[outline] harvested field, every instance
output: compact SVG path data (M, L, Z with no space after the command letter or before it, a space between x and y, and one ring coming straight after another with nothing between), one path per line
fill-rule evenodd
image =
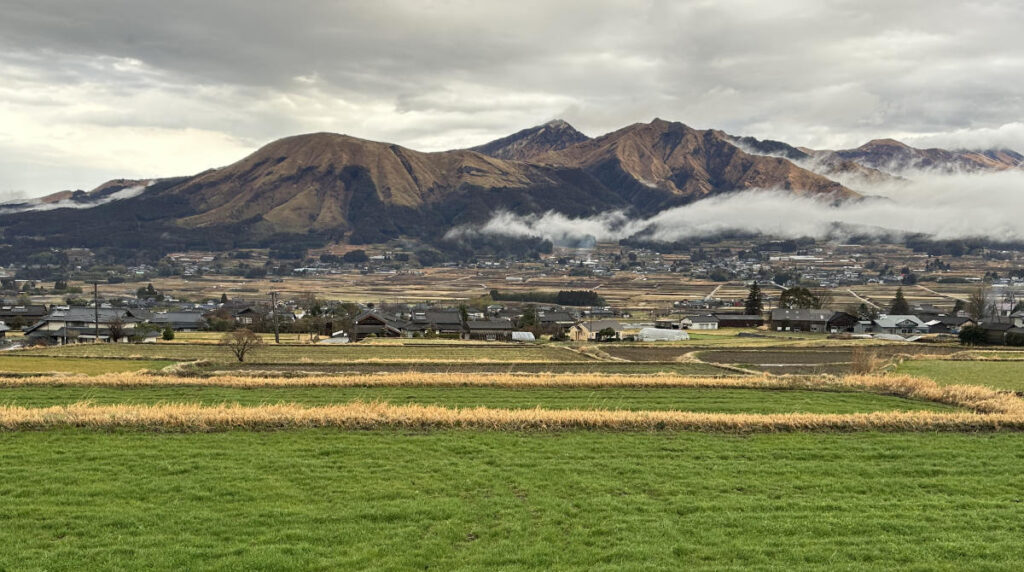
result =
M674 410L725 413L864 413L878 411L953 411L955 406L932 402L861 392L794 390L767 391L758 389L642 387L554 388L398 386L308 387L274 387L248 388L192 385L188 386L163 385L153 386L104 387L82 386L28 386L0 389L0 404L25 407L48 407L86 402L92 405L144 405L185 403L211 406L228 403L249 406L276 404L296 404L304 406L320 406L357 402L385 402L396 405L416 404L463 408L618 410Z
M819 431L969 431L1024 430L1024 412L1008 413L882 412L851 414L729 414L674 411L619 411L469 408L465 409L415 405L392 405L384 403L357 403L306 408L294 405L270 405L247 407L231 405L209 406L183 404L165 405L93 405L79 404L42 408L0 406L0 428L7 430L34 430L66 427L186 431L259 430L331 427L343 429L440 429L453 428L508 431L585 429L594 430L647 431L656 430L734 432Z
M259 429L326 426L346 428L401 427L441 428L446 427L521 430L583 428L635 430L661 429L742 431L887 429L934 430L1016 428L1024 423L1024 401L1010 394L974 386L940 386L928 380L898 376L853 376L842 378L692 378L676 376L479 375L397 374L390 375L301 378L268 378L222 377L211 379L124 374L93 377L46 377L9 379L2 390L16 402L19 394L28 400L60 399L59 394L99 388L98 399L110 399L114 389L157 389L142 401L162 401L166 396L196 394L198 388L223 388L212 393L212 401L229 401L235 390L276 389L295 392L296 388L316 388L305 396L324 398L327 389L394 389L383 393L413 402L441 394L427 391L416 397L418 389L449 389L455 399L481 400L481 393L472 398L468 389L534 390L543 388L576 389L601 388L664 390L671 388L843 392L855 391L966 408L971 413L890 411L854 414L734 414L685 411L620 411L585 409L531 409L467 408L356 402L307 408L289 403L246 407L236 405L204 406L193 404L123 405L95 406L85 403L45 408L28 408L15 405L0 407L0 428L25 429L53 426L124 427L176 430ZM519 400L519 404L530 405L525 393L492 391L490 398ZM741 403L757 402L753 393L740 398ZM549 391L540 400L556 400ZM574 399L589 399L585 391Z
M104 373L127 372L146 370L159 370L175 362L165 360L142 360L98 359L80 360L41 356L24 356L13 354L0 355L0 374L31 374L64 373L96 375Z
M567 373L590 374L646 374L669 373L694 376L727 375L741 375L734 370L718 367L712 364L671 362L665 363L650 362L644 363L581 361L577 362L545 362L470 363L459 362L411 364L407 363L362 363L312 364L238 364L227 368L219 362L199 371L204 374L230 374L234 373L268 375L360 374L413 372L434 373Z
M247 360L252 363L282 363L383 362L429 363L434 362L539 362L586 361L590 358L557 346L439 344L391 345L353 344L341 346L303 345L267 345L254 350ZM232 362L237 361L227 348L210 344L78 344L58 347L26 350L10 354L14 356L28 355L60 357L154 359L185 361L201 360Z

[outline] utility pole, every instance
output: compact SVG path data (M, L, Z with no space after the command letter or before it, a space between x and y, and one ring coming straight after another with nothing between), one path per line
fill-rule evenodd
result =
M99 339L99 314L98 291L98 282L94 282L94 321L95 319L94 328L94 343L98 343Z
M277 310L277 292L271 291L272 307L272 312L274 329L275 341L276 344L280 344L279 330Z

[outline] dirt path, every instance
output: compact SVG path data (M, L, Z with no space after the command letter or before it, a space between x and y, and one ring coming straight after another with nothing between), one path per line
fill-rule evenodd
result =
M967 302L967 299L959 298L949 294L944 294L933 290L922 285L918 284L917 287L922 290L928 293L941 297L951 299L957 301Z
M704 301L708 301L714 298L715 294L721 289L723 285L719 283L706 297L705 295Z
M847 291L854 297L864 303L877 309L882 309L882 307L876 304L870 300L861 296L852 290L853 289L848 288Z

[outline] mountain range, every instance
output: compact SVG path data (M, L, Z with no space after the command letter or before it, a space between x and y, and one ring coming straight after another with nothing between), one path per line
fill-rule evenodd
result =
M329 133L300 135L273 141L234 164L190 176L149 181L116 180L91 191L61 192L44 198L0 205L0 228L8 245L116 247L140 243L159 250L190 248L224 249L294 243L312 246L335 240L363 245L405 237L435 243L454 226L487 221L498 209L524 215L554 211L571 216L586 216L619 209L642 217L718 194L751 189L773 189L829 201L859 200L866 185L898 179L904 170L987 171L1022 167L1024 156L1009 150L970 151L922 150L891 140L877 140L851 150L823 151L794 147L782 142L733 136L718 130L703 130L655 118L592 139L560 119L469 149L424 153L392 144Z

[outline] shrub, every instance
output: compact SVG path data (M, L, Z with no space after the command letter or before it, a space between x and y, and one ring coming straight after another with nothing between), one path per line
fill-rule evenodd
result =
M168 327L163 330L162 335L162 339L166 341L170 341L174 339L175 334L172 328Z
M960 343L963 345L981 345L985 344L987 339L986 337L985 330L979 326L965 326L960 330L959 337Z

